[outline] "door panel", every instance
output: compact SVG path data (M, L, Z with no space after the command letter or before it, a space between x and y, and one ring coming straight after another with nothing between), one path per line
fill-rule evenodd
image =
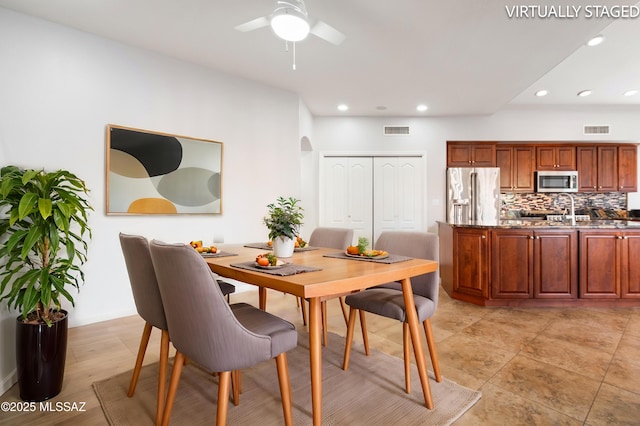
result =
M373 231L372 208L373 190L372 183L373 162L371 157L324 157L322 167L322 173L320 181L320 226L350 228L354 230L354 242L360 237L365 237L372 241Z
M424 161L422 157L371 157L321 157L320 195L319 206L320 212L319 225L324 226L346 227L354 230L354 242L360 237L367 237L372 245L383 230L424 230Z
M416 157L375 157L374 162L374 241L384 230L423 230L423 217L424 211L422 158Z

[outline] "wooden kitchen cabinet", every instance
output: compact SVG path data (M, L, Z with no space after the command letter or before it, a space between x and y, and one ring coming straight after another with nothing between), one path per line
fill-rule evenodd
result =
M492 252L491 291L493 299L525 299L529 298L542 299L577 299L578 270L577 265L577 238L576 231L568 230L546 230L505 229L492 231Z
M522 299L532 298L533 293L533 231L518 229L506 229L504 230L493 230L491 241L492 250L491 271L491 298Z
M637 182L637 151L638 149L636 145L620 145L618 148L618 191L623 192L636 192L638 187Z
M453 232L453 292L458 295L462 299L475 298L482 300L488 298L489 278L489 232L487 229L469 228L460 228L456 227Z
M573 146L536 146L536 170L576 170L576 148Z
M604 230L590 230L588 231L580 231L580 298L587 299L616 299L623 298L627 299L640 298L640 264L637 260L640 255L640 231Z
M580 146L576 148L577 166L579 183L578 190L585 192L614 192L618 191L618 145L610 145L586 146ZM629 176L624 179L629 179Z
M582 192L596 192L598 183L597 178L598 164L597 147L593 146L580 146L576 148L576 152L578 177L578 190Z
M578 239L576 231L556 230L534 230L534 299L576 299L578 295Z
M447 167L496 167L496 143L492 142L447 142Z
M498 145L496 148L496 166L500 168L500 185L501 191L508 192L534 192L534 150L533 146L520 146Z

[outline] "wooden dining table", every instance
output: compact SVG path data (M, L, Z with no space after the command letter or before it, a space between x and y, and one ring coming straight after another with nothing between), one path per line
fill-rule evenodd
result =
M259 271L238 268L232 265L255 260L256 256L266 251L241 245L226 244L218 248L235 256L205 258L211 270L219 275L259 287L259 305L261 309L266 309L266 290L270 289L309 299L309 338L313 425L322 424L322 353L321 336L322 330L321 301L378 285L396 281L401 281L405 306L415 306L409 278L438 270L437 261L421 259L412 259L390 264L352 259L341 259L324 256L339 251L335 249L322 248L297 252L290 258L281 260L299 265L317 268L320 270L285 276L274 275ZM420 327L416 309L407 309L407 320L424 397L426 408L433 409L433 402L430 389L425 355L419 331Z

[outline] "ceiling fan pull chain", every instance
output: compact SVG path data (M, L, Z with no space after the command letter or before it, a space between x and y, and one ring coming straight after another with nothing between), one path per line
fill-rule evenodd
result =
M295 70L296 70L296 59L295 54L296 50L295 47L296 45L294 41L293 44L293 65L292 69Z

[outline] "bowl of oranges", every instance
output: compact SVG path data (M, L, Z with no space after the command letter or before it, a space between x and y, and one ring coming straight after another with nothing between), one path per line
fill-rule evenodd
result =
M213 246L214 245L208 246L204 246L202 241L200 240L196 240L198 241L192 241L188 244L192 247L199 253L205 256L209 255L210 256L216 254L218 251L217 247Z

